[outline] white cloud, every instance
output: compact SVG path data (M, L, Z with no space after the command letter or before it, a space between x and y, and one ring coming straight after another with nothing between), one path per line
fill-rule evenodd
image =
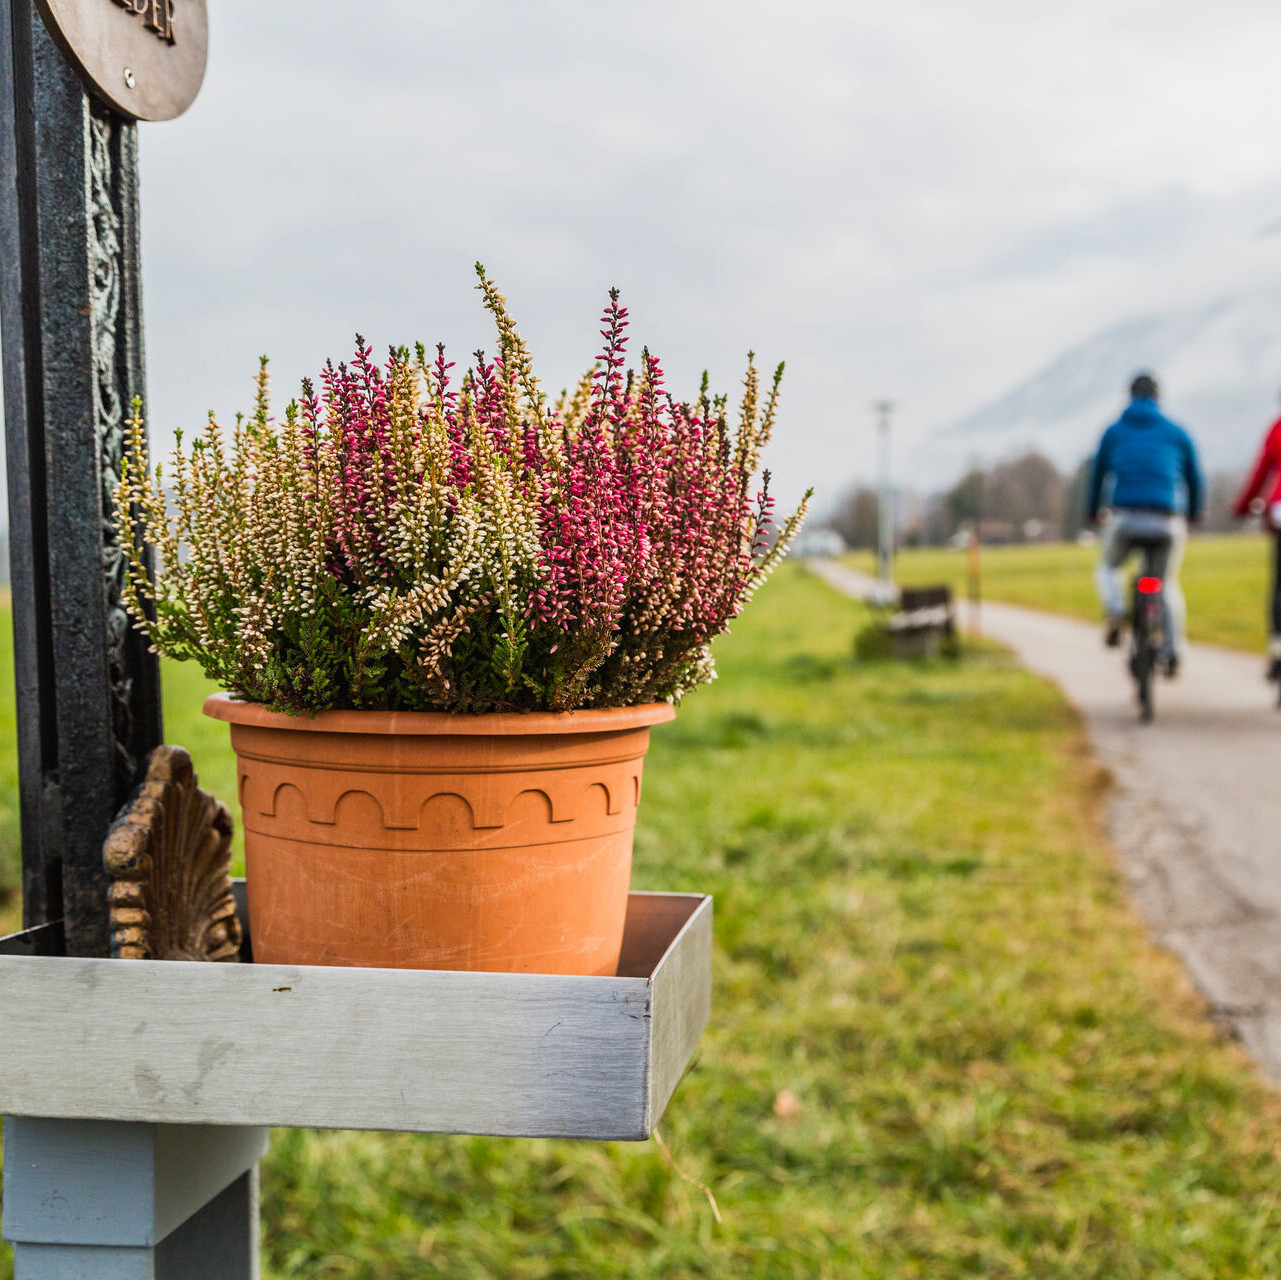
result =
M622 286L637 336L663 354L675 383L691 387L705 363L722 387L735 383L749 345L769 364L786 357L785 414L771 462L789 496L812 480L829 491L874 462L868 401L887 393L903 401L901 459L934 426L986 399L1066 345L1127 314L1210 294L1281 267L1281 237L1259 239L1258 228L1281 217L1280 80L1275 69L1281 14L1272 4L1078 0L1058 7L1017 0L923 0L595 4L384 0L376 5L215 0L207 86L187 118L144 130L144 236L152 419L161 431L246 402L258 351L271 351L281 384L349 350L355 329L377 342L445 338L458 359L489 336L469 276L478 256L498 277L553 383L571 378L594 352L596 313L610 284Z

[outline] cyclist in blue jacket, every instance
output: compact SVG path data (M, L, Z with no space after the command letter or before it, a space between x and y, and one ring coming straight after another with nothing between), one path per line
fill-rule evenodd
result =
M1130 387L1131 402L1120 418L1104 432L1095 460L1088 496L1088 518L1096 522L1105 506L1112 512L1102 531L1096 583L1106 614L1106 642L1110 647L1118 644L1126 613L1123 598L1122 568L1139 540L1169 535L1169 554L1156 558L1151 571L1163 580L1165 659L1167 674L1176 674L1184 639L1185 604L1178 578L1186 542L1188 521L1194 522L1201 516L1205 487L1195 447L1187 431L1165 417L1158 406L1159 388L1155 378L1146 373L1136 376Z

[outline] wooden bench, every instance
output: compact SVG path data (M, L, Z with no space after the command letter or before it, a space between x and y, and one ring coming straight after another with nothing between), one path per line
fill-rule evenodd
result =
M899 611L887 619L886 626L892 638L895 657L900 658L927 658L955 652L956 631L951 589L948 585L902 588L899 595Z

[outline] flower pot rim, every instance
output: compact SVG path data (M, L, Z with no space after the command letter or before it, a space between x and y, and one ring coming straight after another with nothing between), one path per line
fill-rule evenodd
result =
M241 699L224 690L209 696L202 707L206 716L238 725L298 731L388 735L465 735L484 736L565 734L625 731L674 720L675 707L666 701L627 707L582 709L568 712L516 712L466 713L363 710L336 710L296 715L273 711L259 703Z

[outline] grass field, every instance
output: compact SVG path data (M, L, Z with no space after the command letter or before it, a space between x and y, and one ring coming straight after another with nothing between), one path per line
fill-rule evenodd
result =
M1265 596L1270 586L1270 539L1260 533L1192 537L1181 577L1188 603L1188 630L1191 639L1262 652L1266 643ZM1064 543L983 548L981 560L982 597L1093 619L1102 617L1092 580L1098 550ZM962 595L966 589L966 554L948 549L904 550L896 559L896 579L905 586L948 582ZM851 560L867 572L876 572L871 553L855 553Z
M545 1280L1007 1278L1235 1280L1280 1276L1281 1120L1277 1100L1236 1045L1218 1036L1172 958L1152 948L1131 916L1098 821L1103 778L1087 758L1078 722L1053 689L987 648L958 665L854 664L849 643L865 612L792 567L764 592L719 651L722 680L689 698L675 724L655 730L637 846L637 887L713 891L717 901L714 1011L697 1063L679 1088L661 1129L681 1170L713 1189L724 1221L718 1226L702 1191L679 1177L657 1146L280 1131L264 1171L264 1224L270 1276ZM208 737L171 679L169 739L192 744L207 782L230 777L220 728Z

